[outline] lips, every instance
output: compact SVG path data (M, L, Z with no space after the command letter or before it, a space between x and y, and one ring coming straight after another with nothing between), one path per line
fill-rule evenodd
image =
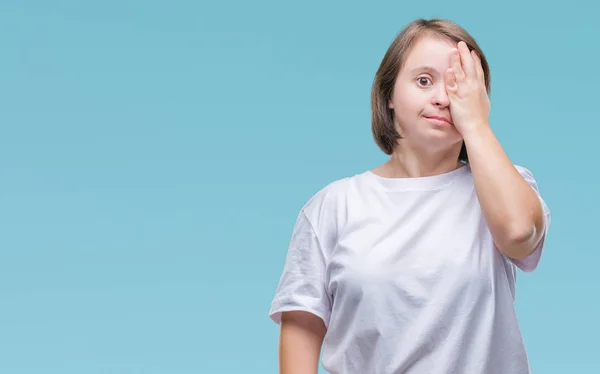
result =
M452 125L453 125L452 121L448 118L441 116L425 116L425 118L427 118L442 121L446 122Z

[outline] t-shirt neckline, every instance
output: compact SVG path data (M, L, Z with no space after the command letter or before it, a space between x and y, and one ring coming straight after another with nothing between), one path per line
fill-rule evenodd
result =
M376 174L369 170L365 171L362 176L364 176L384 189L391 190L430 190L443 188L448 185L458 177L467 174L470 169L468 164L464 164L458 168L448 172L431 176L421 177L396 178L392 177L383 177Z

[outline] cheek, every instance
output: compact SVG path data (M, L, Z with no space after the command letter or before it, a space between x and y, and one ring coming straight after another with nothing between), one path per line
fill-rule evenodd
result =
M402 81L398 80L394 88L394 95L393 106L394 106L397 118L405 120L414 120L421 115L423 111L429 104L431 100L431 92L418 87L414 81L405 80Z
M398 98L394 104L396 108L399 108L405 113L413 115L416 114L422 110L426 104L427 100L425 96L422 91L414 90L405 90Z

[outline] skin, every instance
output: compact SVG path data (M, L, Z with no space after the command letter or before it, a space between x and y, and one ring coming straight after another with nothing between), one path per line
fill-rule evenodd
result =
M378 175L391 178L421 177L442 174L461 167L458 158L463 141L467 148L476 190L480 204L494 241L499 251L512 258L522 259L530 255L543 236L543 214L541 205L534 191L518 172L508 158L491 129L489 122L490 102L486 91L481 63L476 54L470 52L464 42L456 43L443 39L426 37L416 43L398 74L389 107L393 109L397 128L403 137L387 162L371 171ZM284 312L282 316L279 350L280 374L316 374L318 370L318 360L326 329L322 320L313 314L302 312Z
M291 311L282 313L279 344L279 369L281 374L318 374L319 357L326 330L323 320L311 313L300 311Z
M450 52L456 45L449 41L426 37L418 41L408 55L397 77L391 99L387 106L393 110L396 128L402 136L389 161L380 167L373 170L376 174L389 177L416 177L436 175L459 167L458 159L463 139L461 134L456 127L446 123L432 122L425 117L435 116L444 118L452 123L453 119L450 110L450 99L446 89L444 73L450 66Z
M452 116L457 129L462 135L468 151L475 187L481 207L495 243L499 251L511 258L522 259L530 255L543 237L544 219L541 203L535 192L518 172L504 151L488 123L490 104L485 88L483 73L480 60L474 52L470 53L465 43L461 41L451 53L451 66L445 74Z

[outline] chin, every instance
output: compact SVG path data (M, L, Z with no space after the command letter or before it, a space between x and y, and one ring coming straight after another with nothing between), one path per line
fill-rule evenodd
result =
M431 136L449 138L458 138L462 139L462 136L456 128L452 125L453 126L438 127L430 128L428 132Z
M458 131L454 126L453 128L440 130L441 129L432 129L426 134L424 134L424 138L428 139L428 141L436 143L440 145L444 145L450 147L454 145L463 141L462 135Z

